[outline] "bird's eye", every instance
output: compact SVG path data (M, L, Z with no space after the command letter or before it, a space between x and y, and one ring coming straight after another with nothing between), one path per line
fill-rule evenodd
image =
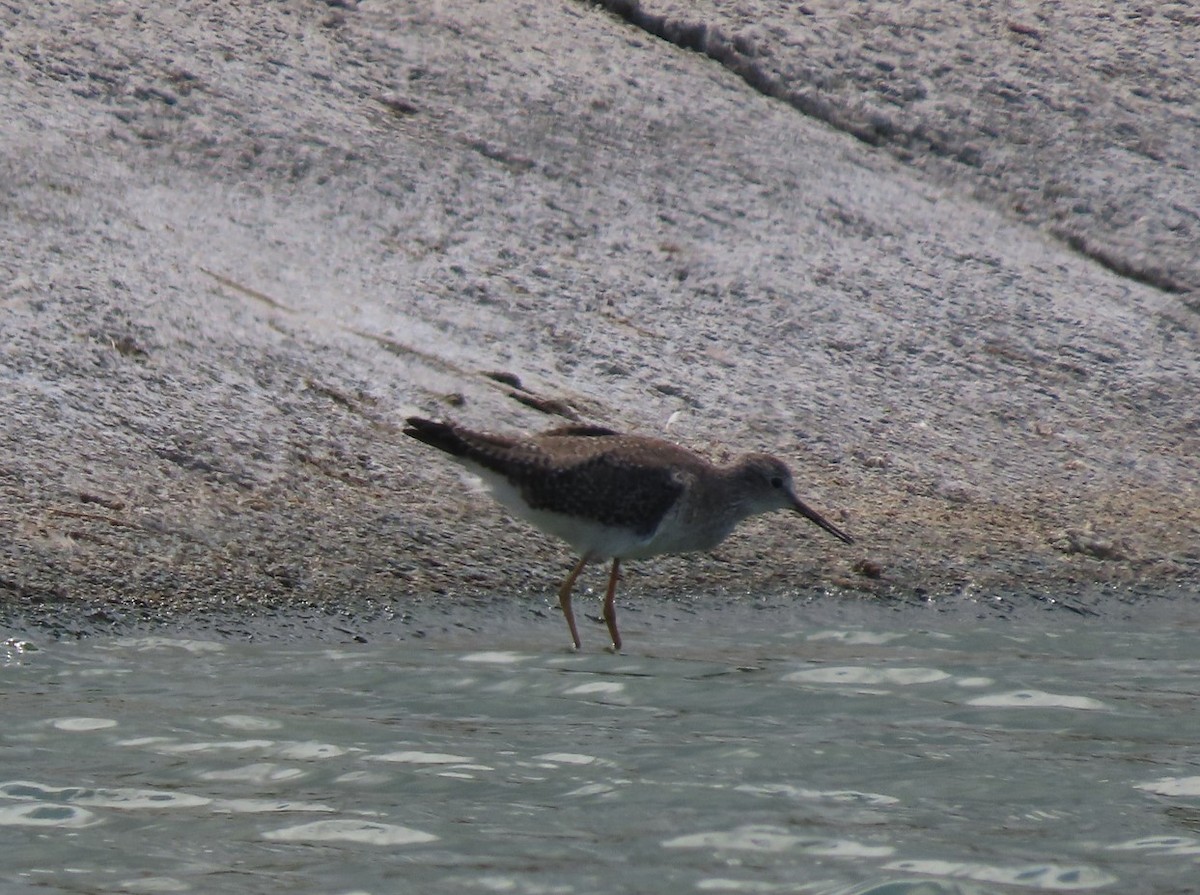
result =
M770 483L772 487L777 489L782 488L784 483L782 477L778 476L774 476L770 479Z

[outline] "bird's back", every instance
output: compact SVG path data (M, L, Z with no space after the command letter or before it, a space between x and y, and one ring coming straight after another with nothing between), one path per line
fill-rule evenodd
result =
M566 427L534 437L531 442L547 461L526 473L518 471L522 493L531 507L587 519L604 526L626 529L641 537L652 535L665 515L678 500L685 486L672 468L655 462L647 449L651 440L600 429Z
M523 439L472 431L455 425L412 418L404 432L451 455L484 478L502 503L536 524L566 540L582 552L597 551L606 555L627 551L595 548L591 542L628 545L649 541L685 491L688 471L707 464L699 456L668 441L624 434L599 426L565 426Z

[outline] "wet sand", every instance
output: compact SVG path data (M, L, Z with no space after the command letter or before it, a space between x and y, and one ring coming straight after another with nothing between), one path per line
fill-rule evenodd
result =
M740 450L769 450L791 459L804 497L859 539L851 549L786 516L749 523L713 555L630 564L623 591L633 605L736 607L755 601L997 614L1073 609L1065 617L1122 617L1159 602L1187 609L1200 581L1199 342L1194 251L1198 217L1194 112L1197 71L1173 7L1116 25L1066 5L1048 22L957 19L922 31L895 27L905 6L882 3L858 19L814 3L786 18L739 20L649 3L612 14L592 4L450 3L418 7L301 3L241 9L188 2L158 11L49 5L0 11L3 133L0 253L0 612L9 624L77 634L122 625L271 617L410 618L432 630L549 608L570 557L466 487L451 466L398 432L410 412L525 432L577 419L674 438L717 459ZM1147 65L1173 74L1146 94Z

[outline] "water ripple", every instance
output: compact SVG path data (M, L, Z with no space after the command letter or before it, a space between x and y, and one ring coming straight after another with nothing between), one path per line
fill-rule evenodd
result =
M940 860L904 860L885 865L885 869L942 877L963 878L976 881L1052 891L1082 891L1107 887L1119 881L1117 877L1095 868L1084 866L1045 864L1023 865L1006 867L977 863L956 862Z
M99 821L93 813L77 806L47 803L0 806L0 826L23 826L72 828L89 826Z
M891 684L901 686L932 683L948 680L952 675L934 668L880 668L853 666L846 667L820 667L793 672L783 676L783 681L848 685L880 685Z
M74 892L89 874L97 891L293 892L299 894L407 891L506 891L522 895L608 891L809 892L813 895L994 895L999 891L1189 891L1200 854L1195 828L1200 785L1185 744L1200 741L1193 660L1188 632L1156 631L1150 640L1108 631L1057 638L1008 626L999 631L802 633L744 629L712 650L703 642L667 647L658 655L536 653L525 641L479 652L394 644L321 648L137 638L50 646L22 653L20 666L0 666L5 707L4 754L12 778L0 783L0 821L7 846L0 891Z
M437 836L403 826L367 821L331 819L267 831L262 834L265 839L280 841L301 842L322 842L341 841L383 846L393 846L426 843L438 840Z
M0 798L62 802L92 807L134 810L149 808L160 809L189 808L207 805L213 800L205 797L174 791L128 788L114 788L56 787L25 781L0 782Z
M761 852L778 852L797 850L812 855L847 858L879 858L894 855L894 848L886 845L880 846L870 845L848 840L798 835L780 827L764 825L744 825L725 831L712 831L680 836L665 841L661 844L666 848L727 850Z
M1074 695L1053 693L1039 690L1025 689L1009 692L985 695L968 700L969 705L984 707L1023 708L1063 708L1090 711L1108 709L1104 702L1090 697Z

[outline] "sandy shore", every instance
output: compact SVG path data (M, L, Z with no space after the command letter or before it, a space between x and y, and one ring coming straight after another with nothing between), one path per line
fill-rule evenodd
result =
M0 613L63 631L287 609L320 615L403 618L504 605L544 613L570 560L565 550L514 522L398 428L410 412L518 432L580 419L674 438L717 459L742 449L775 451L792 461L803 496L859 539L848 549L795 518L750 523L712 555L630 564L624 589L634 601L876 601L1002 614L1058 606L1116 616L1145 601L1183 599L1200 585L1200 336L1198 64L1185 36L1195 30L1182 3L1101 18L1080 2L1027 18L961 10L946 18L908 4L803 4L783 15L670 3L292 3L276 4L43 4L1 8L0 189Z

